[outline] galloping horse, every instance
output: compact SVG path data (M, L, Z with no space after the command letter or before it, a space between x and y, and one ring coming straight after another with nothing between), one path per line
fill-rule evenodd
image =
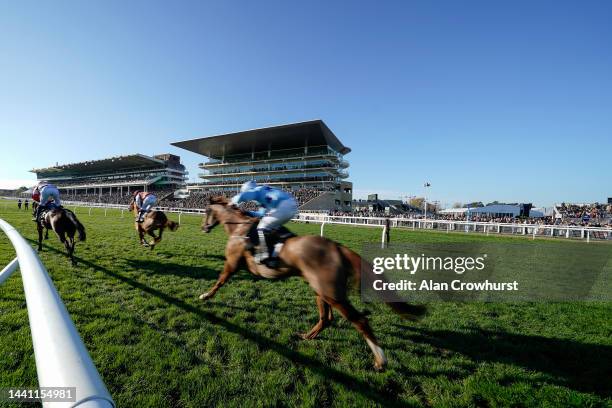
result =
M42 251L43 229L45 229L45 239L48 239L48 235L49 229L52 229L66 248L72 265L76 265L77 263L73 256L75 245L75 233L78 233L78 237L79 241L86 241L86 235L85 229L76 216L71 210L60 207L51 207L53 208L43 210L40 215L37 223L38 237L38 251Z
M162 235L165 228L167 227L172 231L176 231L180 225L168 219L164 212L155 210L151 211L147 212L142 223L135 222L135 227L139 235L141 246L150 247L152 251L156 244L162 240ZM134 216L138 216L138 210L133 199L132 200L129 206L129 210L134 212ZM149 243L147 243L144 238L145 233L151 236L154 240ZM158 236L155 236L154 231L159 230Z
M302 276L316 293L316 301L319 313L319 321L309 332L299 335L304 339L315 339L322 330L330 325L332 318L332 308L336 309L353 324L357 331L363 335L375 358L374 367L378 370L384 369L387 361L383 351L377 341L365 315L356 310L347 297L347 281L350 276L358 286L362 273L374 276L370 267L353 251L335 242L319 236L294 236L286 240L279 254L280 264L278 268L272 269L256 263L249 249L252 245L247 237L250 229L259 221L231 205L225 197L215 197L210 199L210 206L203 221L202 230L208 233L218 224L223 224L229 238L225 250L226 259L223 270L214 286L199 298L203 300L210 299L228 280L244 260L249 271L254 275L272 279L293 276ZM416 319L424 315L426 310L424 306L410 305L400 302L386 303L397 313L409 319Z

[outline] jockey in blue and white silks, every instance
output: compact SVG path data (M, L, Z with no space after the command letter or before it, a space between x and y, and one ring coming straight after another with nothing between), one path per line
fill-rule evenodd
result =
M136 191L133 193L134 197L134 202L139 212L138 216L136 218L136 222L140 223L144 221L144 215L152 209L157 202L157 197L153 193L147 192Z
M58 189L56 186L45 181L40 181L34 189L32 195L33 200L39 203L34 216L33 221L37 221L41 211L48 208L48 204L52 201L57 208L61 206L60 194Z
M237 205L242 202L253 201L257 202L262 207L257 211L250 214L254 216L261 217L257 228L259 239L259 243L255 255L255 261L261 263L269 257L269 251L266 243L265 234L280 227L285 223L293 218L298 213L298 206L294 197L289 193L279 189L264 185L258 186L255 181L248 181L242 185L240 192L230 200L232 204Z

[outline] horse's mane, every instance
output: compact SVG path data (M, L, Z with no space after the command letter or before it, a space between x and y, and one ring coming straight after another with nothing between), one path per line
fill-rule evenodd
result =
M214 196L209 199L209 205L220 205L225 206L227 210L233 211L234 214L245 217L250 218L254 217L247 211L235 206L229 206L230 201L227 197L223 196Z

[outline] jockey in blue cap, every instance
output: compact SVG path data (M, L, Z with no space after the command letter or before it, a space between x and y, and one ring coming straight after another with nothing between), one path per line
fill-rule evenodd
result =
M256 249L255 256L255 260L258 264L264 262L269 256L269 252L265 237L265 234L280 227L285 223L293 218L298 213L298 206L294 197L289 193L279 189L264 185L257 185L255 181L248 181L242 185L239 193L230 200L233 205L237 205L242 202L253 201L257 202L261 207L258 211L250 213L254 216L261 217L257 228L259 240L259 245Z
M135 191L133 194L134 200L136 207L139 212L136 218L136 222L141 223L144 221L144 215L152 209L157 202L157 198L156 195L150 192Z
M56 186L45 181L40 181L33 190L32 195L33 200L39 202L39 206L37 208L34 216L33 221L37 221L41 211L48 208L48 203L52 200L54 206L59 207L61 206L60 195L58 188Z

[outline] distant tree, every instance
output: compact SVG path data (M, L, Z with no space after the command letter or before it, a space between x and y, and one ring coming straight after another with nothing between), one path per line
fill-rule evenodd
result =
M455 202L452 206L452 208L463 208L463 204L460 202Z
M423 208L424 198L420 197L413 197L409 199L408 204L414 207L421 209Z
M466 206L471 208L478 207L484 207L484 206L482 202L473 202L466 205Z

